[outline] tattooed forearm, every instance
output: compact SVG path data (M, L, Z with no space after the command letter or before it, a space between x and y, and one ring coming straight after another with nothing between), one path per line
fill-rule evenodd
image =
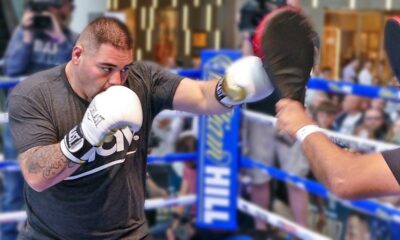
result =
M25 160L24 163L28 173L33 174L42 174L43 178L48 179L57 176L67 168L73 168L75 164L69 161L62 153L58 145L50 145L43 147L36 147L32 149L25 153L25 155L29 155L29 160Z
M34 147L24 152L19 155L19 161L24 178L29 186L33 189L39 192L43 191L54 185L55 185L62 181L67 177L74 173L81 165L69 161L61 152L60 143L51 145Z

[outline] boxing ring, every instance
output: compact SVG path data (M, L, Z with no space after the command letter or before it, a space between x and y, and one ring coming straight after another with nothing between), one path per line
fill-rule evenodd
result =
M257 168L270 175L274 178L283 182L292 184L308 192L325 199L331 199L340 202L350 209L358 211L395 224L400 224L400 210L373 200L360 200L352 201L341 199L331 193L321 184L283 171L242 155L237 151L237 162L234 168ZM244 199L239 197L236 191L231 191L229 197L236 199L233 206L235 210L239 210L255 218L259 219L292 235L302 239L329 239L329 238L299 225L276 214L263 209ZM383 98L393 101L400 101L400 91L393 88L380 88L372 86L360 86L355 84L329 81L322 79L311 79L308 86L309 88L332 93L347 94L352 94L372 98ZM399 146L376 141L361 139L356 137L340 134L331 131L325 130L325 134L327 134L331 140L340 146L364 152L371 152L387 150L396 148ZM145 209L156 209L162 207L171 207L181 205L186 205L197 204L199 211L203 208L198 204L204 197L204 192L198 192L198 195L153 199L147 199L145 203ZM201 161L203 153L201 146L199 152L191 153L173 153L162 156L155 156L149 155L148 160L148 164L159 163L171 163L177 160L183 161L195 159ZM237 108L235 110L237 115L243 118L261 123L267 127L274 127L277 120L273 117ZM26 218L26 213L22 211L0 214L0 224L11 222L23 222ZM0 163L0 170L7 171L20 171L19 167L15 162L5 161ZM9 88L14 86L23 79L0 79L0 88ZM160 113L165 117L190 117L194 115L186 113L170 111ZM180 74L191 77L207 79L207 77L201 76L197 76L197 71L188 71ZM7 113L0 115L0 122L7 122ZM231 230L237 228L234 222L232 226L228 224L226 228ZM233 152L240 148L236 142L236 146L231 146ZM199 139L202 139L206 133L199 131ZM199 225L206 228L209 222L205 221ZM229 61L224 57L217 61L229 63ZM225 195L220 191L213 191L217 195ZM234 129L237 135L239 126L236 124ZM197 187L203 191L208 187L199 188L199 182ZM213 227L222 228L218 224ZM235 174L231 179L238 178ZM230 219L230 223L236 220ZM230 114L229 117L236 117ZM215 65L210 66L215 69ZM205 123L200 121L200 125ZM237 175L237 170L233 172ZM232 216L236 216L235 212Z

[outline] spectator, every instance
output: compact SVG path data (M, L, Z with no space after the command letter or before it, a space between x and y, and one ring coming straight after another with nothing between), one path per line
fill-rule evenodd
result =
M333 79L332 73L333 75L332 68L328 67L323 67L322 69L321 67L321 72L320 77L325 79L329 80Z
M14 32L12 37L7 47L4 58L4 74L11 76L27 75L37 71L44 70L65 62L69 60L74 42L77 35L72 32L68 27L74 7L72 0L53 1L48 1L48 6L41 14L49 17L51 28L38 29L33 24L33 19L35 15L32 9L38 8L35 4L39 1L28 0L21 22ZM22 195L23 189L23 178L20 172L4 172L4 187L2 199L2 208L4 212L20 210L23 206L23 199ZM4 153L6 159L16 161L17 153L13 143L9 127L10 126L6 125L3 132L4 144ZM12 240L17 238L18 232L16 224L1 224L1 239L6 240Z
M344 239L349 240L366 240L371 239L369 231L370 231L367 221L360 215L356 213L351 213L347 219L346 227L345 231L345 235Z
M21 22L14 32L5 53L4 62L4 70L6 75L15 76L27 75L59 65L69 60L74 43L77 35L71 31L68 27L74 7L72 0L50 1L46 9L40 13L43 16L48 16L51 22L48 27L42 28L34 25L34 20L37 15L34 11L37 7L39 1L29 0L26 9L23 14Z
M400 145L400 117L393 122L393 123L388 133L387 137L387 141L395 144Z
M361 125L357 127L354 132L354 135L364 138L372 139L377 140L385 140L387 130L387 126L385 120L384 115L382 110L374 109L370 109L365 112L365 113L362 119Z
M370 108L376 109L383 112L386 125L389 126L392 124L391 116L388 113L388 106L387 108L388 103L387 100L386 100L382 98L375 98L371 100L370 104Z
M375 98L371 100L371 105L370 107L374 109L377 109L383 111L385 110L386 104L387 103L385 99L381 98Z
M195 209L193 205L188 208L180 207L175 208L174 213L174 218L170 226L166 232L166 236L168 240L183 239L190 239L194 236L196 231L194 225ZM196 167L196 161L194 160L192 161L186 161L184 167L183 173L183 177L180 188L179 193L180 196L183 196L192 194L196 194L196 180L197 176ZM182 133L176 143L176 152L182 153L195 152L197 148L197 141L195 135L191 131L187 131Z
M245 154L251 158L269 165L273 165L276 159L279 161L280 168L292 174L305 177L309 171L309 167L306 160L302 156L300 145L292 139L282 135L277 134L274 129L268 128L262 124L254 122L246 121L244 126L245 150ZM251 201L266 209L270 204L270 185L271 177L261 170L255 169L245 170L245 174L251 178L250 196ZM292 215L295 221L303 226L307 226L308 193L291 184L287 185L289 203L292 211ZM265 222L256 219L255 223L257 230L268 230ZM264 146L270 146L267 148Z
M156 116L152 124L151 135L152 146L151 147L151 154L156 155L164 155L175 151L175 144L177 140L179 135L183 130L184 125L185 121L183 118L168 118L160 116ZM156 183L160 185L165 187L172 193L177 191L180 184L180 179L182 175L182 170L183 166L181 162L176 162L172 164L163 164L151 165L148 169ZM156 176L157 171L162 172L167 176L168 179L166 183L160 176Z
M354 95L346 95L342 103L342 112L335 121L334 128L337 131L344 134L348 134L349 135L353 133L357 125L361 120L362 116L361 105L362 107L363 100L362 98Z
M315 109L315 120L318 126L329 130L333 130L333 125L337 114L339 110L337 106L330 101L322 101ZM326 216L324 206L324 201L322 198L315 195L310 195L310 202L315 205L318 212L318 216L316 216L316 225L315 227L318 232L322 232L323 229L326 224ZM317 181L315 177L311 171L310 172L308 178L314 181Z
M155 183L149 174L147 174L146 185L146 189L145 196L146 194L146 199L157 198L164 198L168 196L168 194L166 190ZM156 225L157 219L157 211L154 209L149 209L151 210L146 210L145 212L147 223L150 228Z
M343 69L342 74L342 80L345 82L357 83L357 70L359 66L359 61L357 58L353 58Z
M248 142L246 151L251 158L269 164L273 164L276 156L279 160L282 168L293 173L305 176L308 171L308 165L305 160L301 161L288 156L288 151L292 151L298 153L299 149L294 143L293 139L285 139L285 137L277 136L276 132L272 129L268 129L262 124L250 122L245 122L243 129L244 131L244 141ZM290 5L300 8L300 1L296 0L250 0L245 2L241 9L240 16L239 29L244 35L244 49L242 49L244 55L248 55L254 52L255 46L250 47L254 31L260 22L268 13L281 6ZM246 171L252 180L251 193L251 200L255 203L264 208L268 208L270 199L270 183L271 177L259 170L254 169ZM288 186L289 197L289 201L292 208L294 217L297 222L303 225L307 225L306 220L307 216L306 213L308 198L308 194L294 186ZM265 114L274 114L274 107L271 101L277 101L279 93L275 92L266 99L248 105L248 109ZM266 230L267 227L264 221L256 220L256 230ZM265 150L265 146L271 146L271 148ZM269 150L275 148L279 150L273 151Z
M151 153L155 155L163 155L174 151L174 146L176 142L178 137L182 130L184 120L181 118L169 118L158 116L154 120L152 126L152 136L156 144L152 147Z
M317 64L312 68L311 77L318 78L323 77L321 76L322 72L322 68L321 70L320 65Z
M241 49L244 56L254 55L252 43L253 39L253 35L257 26L266 14L283 5L286 5L286 3L299 7L300 5L298 0L246 0L243 4L240 10L239 17L238 27L242 38L242 42Z
M311 116L315 117L316 112L315 112L317 107L323 102L329 101L330 100L328 95L325 92L316 90L308 89L306 91L305 105L307 106L307 110L310 114Z
M202 240L219 240L228 239L236 234L236 232L225 231L221 230L199 229L195 228L195 215L196 213L195 206L190 206L186 207L178 207L174 209L174 217L163 239L174 240L187 240L191 239ZM183 177L179 193L180 196L196 194L196 185L197 173L196 166L197 168L196 159L191 161L186 161L183 172ZM176 152L183 153L196 152L197 148L197 140L193 131L183 131L180 135L176 143Z
M378 63L375 76L375 82L373 82L377 85L388 85L388 83L391 77L388 73L385 66L385 62L384 60L380 60Z
M317 123L317 125L321 127L329 130L333 130L334 122L339 109L338 108L338 107L329 101L323 101L316 107L315 112L315 120Z
M371 70L372 72L372 64L371 60L366 60L361 71L359 72L358 77L358 83L364 85L372 85L373 83L373 76Z

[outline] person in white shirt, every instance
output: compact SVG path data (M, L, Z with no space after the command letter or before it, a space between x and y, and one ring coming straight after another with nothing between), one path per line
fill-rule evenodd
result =
M372 85L373 83L373 76L371 72L372 70L372 64L371 60L366 60L363 66L363 68L358 75L358 80L359 84L366 85Z
M359 66L359 60L356 58L354 58L345 66L342 72L342 78L344 82L349 82L356 83L357 81L357 69Z

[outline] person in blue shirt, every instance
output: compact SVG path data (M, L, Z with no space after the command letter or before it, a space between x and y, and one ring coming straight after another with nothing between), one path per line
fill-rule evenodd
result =
M78 35L70 30L68 27L74 7L72 0L50 0L46 1L47 7L39 12L33 9L39 1L35 0L28 0L27 4L20 23L14 31L5 53L3 70L6 75L11 77L26 76L39 71L51 68L57 65L67 62L70 58L73 46ZM3 195L1 200L2 210L4 212L20 210L23 206L23 177L19 171L5 171L3 183L4 187ZM12 161L16 161L17 153L13 142L8 124L6 124L3 131L4 147L4 159ZM1 235L0 239L7 240L13 240L17 238L18 232L16 223L0 224ZM48 19L50 23L48 27L38 28L35 24L34 18L39 15Z
M29 0L27 6L23 14L20 24L15 30L6 50L4 58L4 73L9 76L18 76L27 75L59 65L69 60L74 43L78 35L74 33L68 28L74 6L72 0L55 0L49 1L49 7L39 13L32 10L29 3L35 2L35 0ZM39 28L35 25L35 17L39 15L46 17L52 21L49 27Z

